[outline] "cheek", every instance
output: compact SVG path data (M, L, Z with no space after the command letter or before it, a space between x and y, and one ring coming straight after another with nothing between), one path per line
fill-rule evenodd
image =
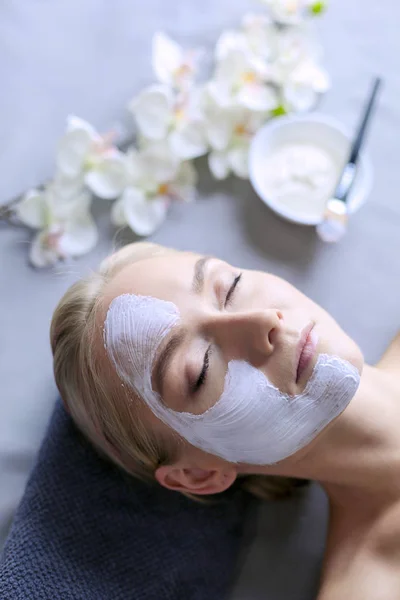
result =
M319 347L318 351L336 355L352 363L361 373L364 362L364 358L360 348L356 343L326 311L317 306L317 322L320 336Z
M332 316L328 313L320 306L302 293L289 283L274 276L268 276L270 280L269 284L271 292L271 303L278 308L285 309L293 316L293 321L298 321L312 319L316 321L317 330L320 337L318 347L318 352L336 355L352 363L361 373L364 362L363 354L358 346L344 331Z
M198 448L192 445L182 438L179 448L180 450L180 457L190 468L194 467L206 470L213 470L223 468L223 466L229 464L221 458Z
M243 270L244 276L237 293L236 305L238 309L273 309L286 310L296 305L296 296L300 295L296 289L284 280L274 275L259 271Z
M364 358L361 350L354 340L350 337L337 325L336 326L335 332L332 333L330 340L332 348L331 353L334 353L354 365L359 371L361 374L364 362Z
M262 282L263 288L263 292L268 299L268 303L270 307L282 310L282 311L299 312L307 311L308 313L312 312L316 305L306 296L291 284L284 280L273 275L265 275Z

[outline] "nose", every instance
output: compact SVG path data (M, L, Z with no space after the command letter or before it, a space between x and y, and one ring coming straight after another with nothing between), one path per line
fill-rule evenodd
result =
M262 364L268 356L272 354L277 343L282 326L283 316L279 310L273 309L218 313L207 318L205 327L206 333L219 347L228 360L237 359L245 360L256 366Z

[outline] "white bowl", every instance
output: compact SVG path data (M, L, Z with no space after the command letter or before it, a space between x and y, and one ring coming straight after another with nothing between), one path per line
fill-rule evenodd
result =
M335 163L343 167L347 159L350 148L352 137L343 126L332 118L318 113L313 113L308 115L280 117L270 121L257 132L252 141L249 153L249 172L250 180L255 190L265 204L278 214L291 222L307 225L317 225L323 218L319 217L290 209L267 194L263 177L266 157L281 145L290 143L299 144L306 143L315 145L326 151L333 159ZM354 213L366 201L372 185L372 167L368 158L362 151L359 157L356 178L347 201L349 212Z

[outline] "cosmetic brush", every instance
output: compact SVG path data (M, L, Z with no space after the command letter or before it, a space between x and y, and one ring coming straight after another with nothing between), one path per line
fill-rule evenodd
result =
M320 238L326 242L338 242L346 232L348 217L348 208L347 201L356 177L359 154L364 141L367 128L370 121L377 94L381 84L381 78L375 77L370 94L367 102L345 166L342 172L333 197L328 200L323 219L317 226L317 232Z

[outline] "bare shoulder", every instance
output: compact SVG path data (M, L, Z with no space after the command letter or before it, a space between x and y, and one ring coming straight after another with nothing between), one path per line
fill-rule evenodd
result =
M379 511L334 510L331 515L331 520L320 590L317 600L340 600L347 598L354 600L384 600L400 598L400 500L386 509Z
M383 355L376 365L376 367L391 374L400 376L400 331L390 343Z

